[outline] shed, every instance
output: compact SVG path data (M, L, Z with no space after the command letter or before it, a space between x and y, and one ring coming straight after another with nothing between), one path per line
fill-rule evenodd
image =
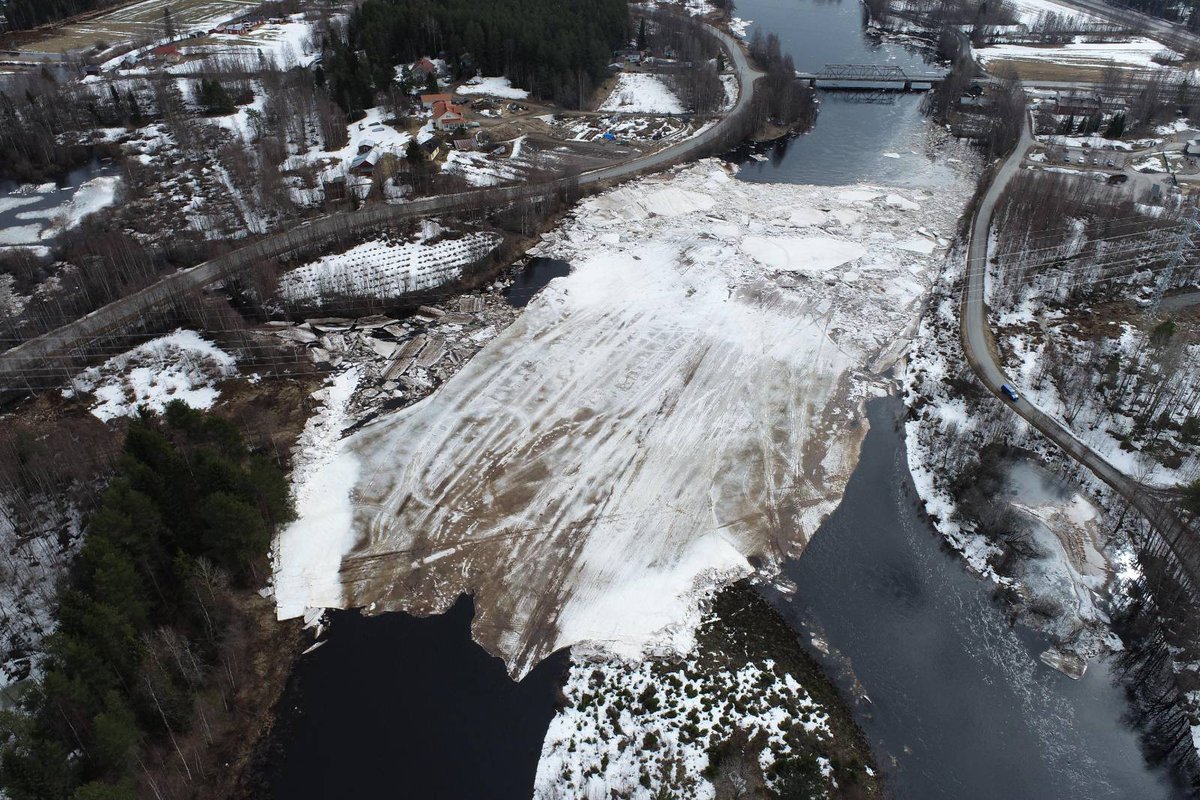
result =
M381 155L378 150L372 149L371 151L356 156L351 162L350 169L350 173L357 176L372 176Z

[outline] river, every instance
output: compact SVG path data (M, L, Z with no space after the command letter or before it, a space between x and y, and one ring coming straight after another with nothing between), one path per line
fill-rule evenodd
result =
M1074 681L1044 665L1036 658L1049 642L1031 630L1009 627L1005 612L992 601L990 585L967 572L960 558L946 551L921 513L906 462L898 399L887 399L870 405L871 429L842 502L799 559L785 568L785 576L800 588L791 599L773 596L774 605L801 631L817 635L830 655L813 648L848 698L867 695L852 706L896 797L923 800L939 798L1166 798L1174 796L1166 771L1146 765L1137 736L1124 721L1125 699L1105 660L1093 662L1082 680ZM920 95L898 95L891 104L857 103L850 94L824 92L815 130L776 145L766 161L742 160L738 177L744 180L842 185L862 182L936 189L950 174L944 158L926 144L929 125L920 115ZM815 0L739 0L736 13L777 36L800 70L819 70L827 63L895 64L903 68L924 66L927 52L901 42L879 42L864 30L865 11L859 2L819 2Z
M529 798L542 743L566 669L565 652L544 661L518 684L510 680L502 661L486 653L469 635L474 606L465 596L443 615L423 619L400 613L365 617L353 611L331 611L332 634L317 650L302 657L285 691L264 777L270 796L285 800L394 797L446 800Z
M992 600L989 584L967 572L958 556L945 550L921 513L907 468L898 400L891 398L870 404L870 431L842 502L797 561L787 566L784 574L799 587L793 598L771 596L775 606L800 630L819 637L831 656L813 650L848 697L868 696L852 705L855 716L871 741L895 797L925 800L960 798L1008 800L1015 798L1171 798L1165 772L1147 767L1140 754L1137 736L1124 722L1125 700L1105 660L1095 661L1077 682L1040 663L1037 656L1048 642L1025 627L1011 627L1003 610Z
M1036 659L1046 642L1033 631L1010 627L988 584L967 572L958 556L946 551L920 512L905 461L900 402L892 398L870 404L871 429L842 503L785 575L799 587L794 597L769 596L810 645L815 633L827 653L812 647L849 698L863 698L851 704L896 798L1170 798L1167 776L1143 763L1136 736L1123 721L1124 699L1104 661L1093 663L1081 681L1071 681ZM364 619L352 612L337 612L328 643L300 662L284 702L270 778L276 797L293 799L391 794L436 798L529 798L539 744L553 711L553 697L562 666L556 657L516 685L467 635L470 607L464 600L446 615L420 621L399 613ZM934 189L950 177L944 158L926 144L928 128L914 94L877 106L826 93L815 130L772 146L765 162L735 152L742 180L842 185L863 182ZM799 69L816 70L828 63L886 63L921 66L924 56L901 43L878 43L864 33L859 3L810 0L739 0L737 14L778 35ZM566 265L538 261L514 287L512 301L518 306Z

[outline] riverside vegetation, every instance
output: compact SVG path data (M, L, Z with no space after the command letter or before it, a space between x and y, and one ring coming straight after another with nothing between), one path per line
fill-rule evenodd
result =
M144 414L130 424L116 470L87 525L87 538L59 594L55 631L46 642L42 675L25 690L19 712L7 712L1 720L0 783L10 800L118 800L151 795L162 798L205 795L200 788L218 780L204 767L203 752L230 735L238 723L238 696L251 674L249 602L253 587L261 583L273 528L293 517L287 482L277 462L249 450L233 423L173 401L161 418Z

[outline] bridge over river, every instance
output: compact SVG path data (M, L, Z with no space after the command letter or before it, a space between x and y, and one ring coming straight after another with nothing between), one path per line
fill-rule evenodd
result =
M857 64L827 64L820 72L797 72L797 77L809 82L810 87L828 90L857 91L928 91L948 75L948 70L936 68L917 72L893 65Z

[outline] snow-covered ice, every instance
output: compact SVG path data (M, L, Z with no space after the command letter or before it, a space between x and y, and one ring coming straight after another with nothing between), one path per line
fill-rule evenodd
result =
M353 510L349 501L349 492L359 478L359 460L343 450L342 434L347 421L346 412L361 376L359 369L352 367L331 377L326 386L316 392L314 398L322 403L322 408L309 419L296 444L292 478L292 494L298 516L297 520L279 533L273 551L275 594L281 619L304 615L308 609L340 605L342 595L338 572L341 559L355 545L350 522Z
M741 249L754 260L766 266L781 270L818 274L853 261L866 254L866 248L858 243L827 237L786 237L748 236L741 241Z
M912 213L884 202L889 190L759 184L734 181L716 162L706 161L661 177L644 179L585 201L534 253L571 261L572 273L549 284L515 321L428 399L378 419L349 437L340 452L356 462L358 481L314 479L314 490L331 509L352 506L354 514L316 523L303 512L297 525L314 537L297 555L280 539L281 563L358 542L341 564L342 593L329 591L338 576L328 555L313 569L295 563L290 573L307 579L279 582L279 615L286 617L323 604L437 613L466 590L476 597L475 637L520 676L553 650L582 642L634 660L650 650L689 651L702 592L748 573L754 558L768 574L781 556L797 554L839 501L866 429L860 405L881 381L868 367L886 368L911 325L939 257L890 247L897 230L915 235ZM745 240L794 241L797 215L811 220L830 209L819 233L824 271L814 275L777 268L746 254ZM921 223L948 237L968 192L964 180L935 194L911 191L924 210ZM829 259L853 262L855 282Z
M17 218L23 221L30 220L30 224L12 225L0 230L0 245L33 245L50 239L81 224L84 218L115 204L122 179L114 176L98 176L83 183L71 193L68 199L60 205L51 208L17 213ZM36 202L39 198L26 194L20 194L0 199L0 212L17 209L25 205Z

